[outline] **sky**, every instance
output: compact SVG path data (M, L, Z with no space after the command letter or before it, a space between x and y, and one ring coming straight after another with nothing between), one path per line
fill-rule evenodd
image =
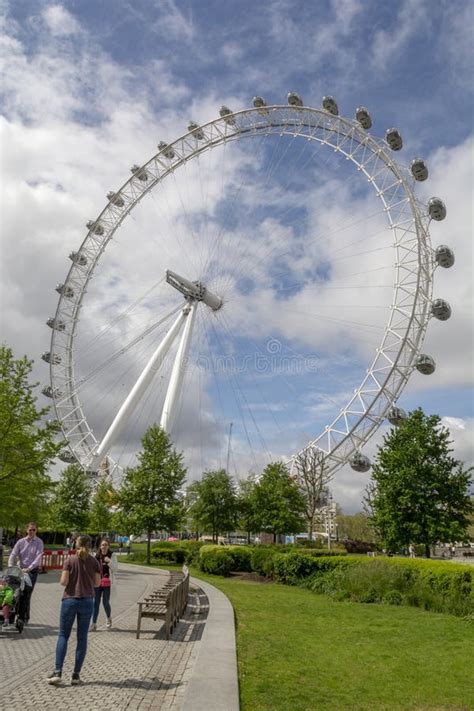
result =
M85 223L102 212L108 190L117 190L129 177L132 164L142 165L156 153L158 141L171 142L185 133L190 119L202 125L218 117L223 103L236 111L251 107L254 95L264 96L268 104L285 104L288 91L298 91L306 106L320 108L323 95L335 96L341 115L353 118L356 107L367 106L373 118L372 136L382 138L388 127L398 127L405 145L395 159L407 167L414 156L422 156L429 168L429 180L414 187L421 204L436 194L447 204L447 219L430 225L431 245L448 244L457 255L453 269L435 271L433 296L449 301L453 314L446 323L431 319L423 349L438 365L432 377L414 373L397 404L409 411L419 407L439 415L450 430L455 457L474 464L472 217L473 191L473 5L465 1L401 0L388 3L352 0L217 2L173 0L72 0L68 2L2 0L0 114L1 180L1 341L34 360L34 378L47 385L49 369L39 356L48 349L51 332L44 323L57 306L56 284L64 281L71 263L67 254L79 248L87 233ZM211 151L172 175L131 213L107 248L84 297L75 351L75 368L86 418L99 439L171 322L165 320L119 357L114 355L182 303L163 276L170 268L191 280L200 279L225 301L220 313L198 308L187 371L172 436L188 467L190 482L207 469L228 465L235 478L259 471L269 460L289 457L333 420L362 379L381 339L393 293L391 237L377 196L346 161L328 151L311 148L303 141L279 136L233 143ZM112 452L130 464L146 426L159 418L173 361L169 358ZM333 496L346 512L359 511L369 476L345 467L333 479ZM386 429L381 427L363 450L373 457Z

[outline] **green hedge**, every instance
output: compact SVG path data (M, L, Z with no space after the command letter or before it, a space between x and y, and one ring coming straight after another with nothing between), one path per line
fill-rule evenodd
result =
M154 545L152 551L152 556L155 561L182 564L186 561L186 550L182 547L175 545L173 547L158 545Z
M358 558L353 555L341 560L332 559L324 562L334 564L325 568L319 565L306 577L297 578L293 570L288 570L287 576L294 582L299 582L315 592L329 594L339 600L348 600L366 603L379 603L416 606L424 609L462 616L474 613L474 593L473 572L465 566L437 561L396 558Z
M233 566L233 558L227 547L208 544L210 545L203 545L200 550L198 564L199 568L204 572L216 575L228 576L232 570Z

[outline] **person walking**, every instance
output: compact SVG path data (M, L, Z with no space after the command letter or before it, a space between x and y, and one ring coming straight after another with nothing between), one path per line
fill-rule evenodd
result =
M37 526L35 522L30 522L27 526L26 531L27 535L17 541L12 550L9 557L8 562L9 567L14 566L17 562L22 571L28 574L31 582L31 586L26 585L20 599L18 618L26 624L29 622L30 616L31 597L41 568L44 547L43 542L37 535Z
M76 685L80 683L80 673L86 656L88 632L93 609L95 593L94 589L100 585L101 576L99 563L91 554L91 538L87 535L78 535L76 542L76 555L69 557L65 560L60 582L65 588L62 599L60 611L60 627L56 650L55 669L48 677L48 683L54 685L61 684L62 670L73 625L77 618L77 642L76 646L74 670L72 675L71 684Z
M115 571L115 565L113 556L108 539L104 538L100 541L99 549L96 554L96 558L99 563L101 571L101 580L100 585L95 591L95 595L93 616L92 620L91 631L96 631L97 627L97 621L100 609L101 599L106 615L106 626L109 630L112 625L110 597L113 580L113 574Z

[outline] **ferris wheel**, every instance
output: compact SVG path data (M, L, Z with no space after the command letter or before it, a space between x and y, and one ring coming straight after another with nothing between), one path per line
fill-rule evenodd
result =
M262 97L254 97L253 107L234 112L222 105L219 118L202 125L190 122L187 132L172 143L159 142L157 153L144 164L131 167L131 177L118 189L107 194L107 205L94 220L87 222L87 234L78 250L69 255L71 263L66 279L56 287L59 297L56 313L46 322L52 330L50 350L41 356L50 366L50 383L42 392L51 399L66 442L59 459L78 463L88 471L120 472L124 453L133 454L148 425L158 422L183 449L190 431L204 433L208 451L226 448L222 435L230 421L241 422L239 448L247 444L249 455L237 457L247 469L258 465L256 451L283 456L290 462L307 447L322 451L329 474L348 462L355 471L367 472L371 465L362 448L385 419L397 426L407 415L396 403L414 370L426 375L435 372L435 360L421 350L429 319L448 320L452 311L447 301L432 296L434 270L454 264L454 254L448 246L430 247L429 222L446 218L445 203L435 196L422 205L415 196L415 183L429 178L426 163L417 157L405 168L393 158L403 145L398 129L388 129L383 140L369 134L373 121L366 107L357 108L354 119L341 117L335 99L325 96L321 108L306 107L298 94L291 92L286 105L268 105ZM289 409L278 425L278 412ZM202 466L216 464L202 457Z

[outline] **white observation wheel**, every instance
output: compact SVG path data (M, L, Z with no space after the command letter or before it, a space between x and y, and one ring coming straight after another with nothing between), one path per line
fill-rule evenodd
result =
M390 231L393 252L392 295L388 319L372 360L362 380L334 418L318 433L312 432L302 447L315 447L323 452L330 473L349 461L357 471L365 471L370 464L360 450L386 417L395 422L404 414L395 404L414 369L426 374L433 372L435 362L421 351L426 329L431 315L444 320L450 315L449 305L440 299L432 301L432 278L436 265L451 266L454 260L451 250L443 246L434 251L430 244L428 229L430 219L443 219L447 212L441 200L433 198L426 207L419 204L414 193L415 180L423 180L428 176L424 162L416 158L409 169L402 167L393 159L393 151L401 148L401 137L396 129L389 129L384 140L372 137L367 131L372 122L366 109L358 109L356 120L340 117L332 97L325 97L322 109L305 107L296 94L289 94L289 105L267 105L259 96L254 99L254 108L233 112L222 106L220 118L201 126L190 124L188 132L170 144L161 143L157 154L143 165L132 167L132 177L117 190L107 194L108 203L96 219L88 223L88 232L79 249L69 255L72 263L64 283L57 286L60 297L55 316L47 321L52 330L51 349L42 356L50 365L51 384L42 392L53 399L55 411L68 445L60 457L65 461L77 461L87 470L95 470L100 466L113 470L117 464L108 456L113 440L121 435L152 380L156 377L170 348L180 340L161 412L156 418L168 430L178 404L196 316L205 309L217 316L231 306L220 291L219 280L209 283L200 280L202 274L187 271L184 258L182 270L165 269L160 276L170 292L181 300L167 303L170 307L146 332L164 327L167 331L114 418L99 437L91 425L87 404L83 401L84 379L76 376L77 362L76 345L83 304L106 249L125 219L147 195L155 195L158 202L163 198L163 186L194 161L199 162L209 152L246 139L273 137L277 141L303 140L308 150L323 147L345 158L372 189L379 201ZM220 246L213 244L213 261L218 258ZM107 366L108 359L103 357L103 368ZM114 357L112 349L106 356Z

